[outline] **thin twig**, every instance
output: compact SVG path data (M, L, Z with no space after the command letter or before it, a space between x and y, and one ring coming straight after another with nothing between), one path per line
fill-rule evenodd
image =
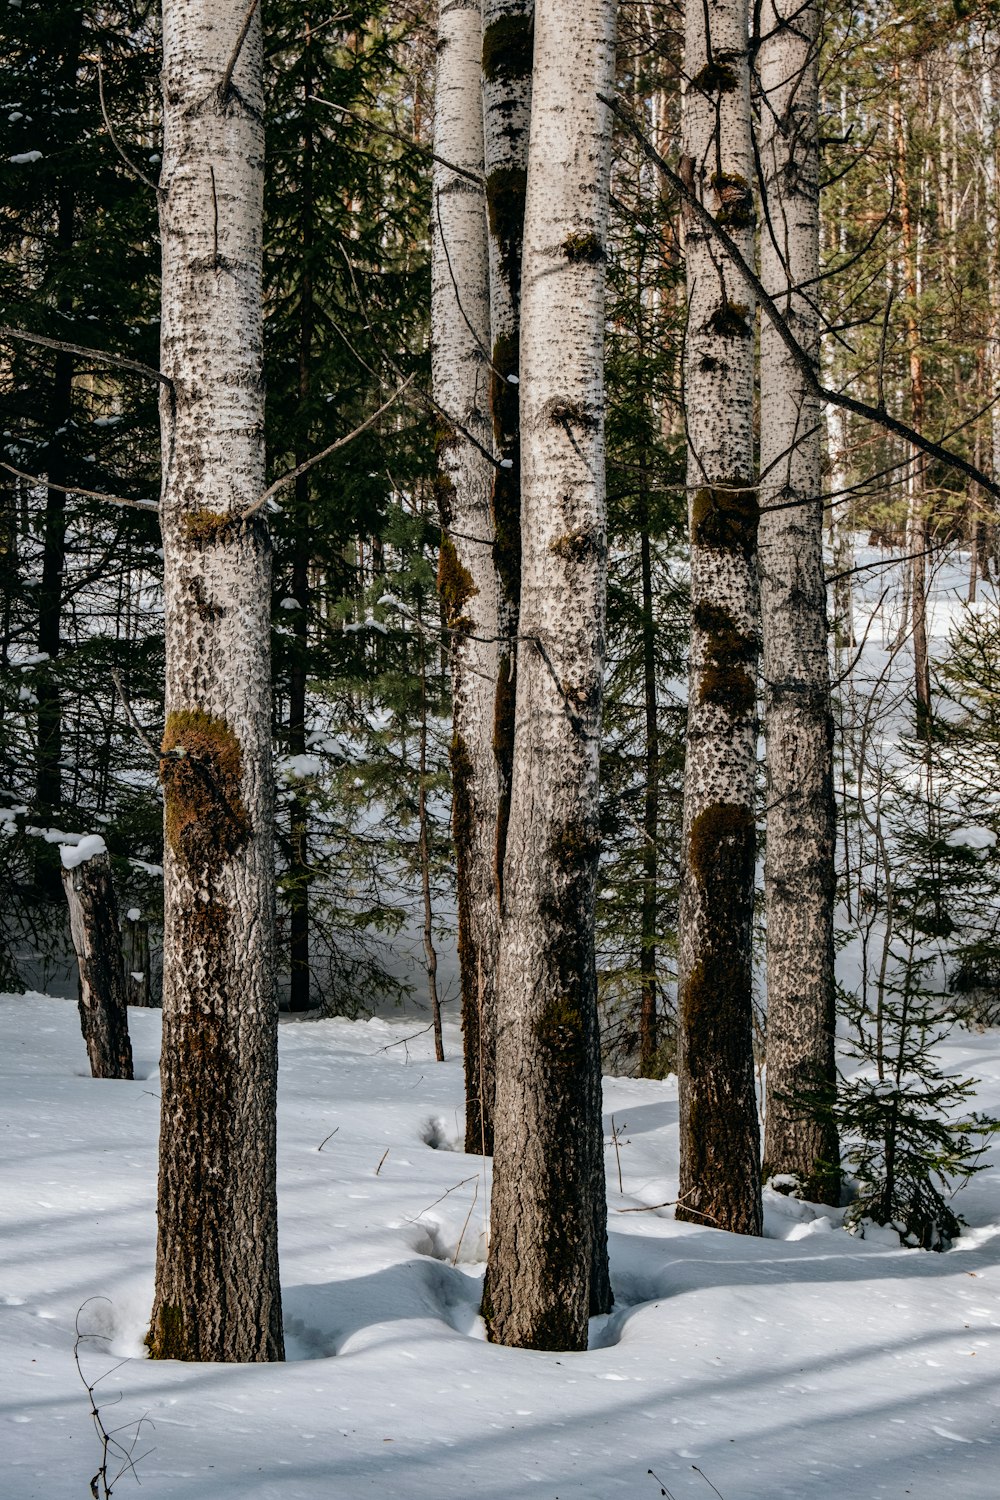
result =
M381 1158L375 1171L375 1175L378 1176L385 1161L390 1151L391 1147L387 1147Z
M719 1500L725 1500L721 1493L712 1482L696 1464L691 1464L692 1470L700 1475L719 1498Z
M416 375L411 375L383 404L353 431L337 440L273 482L264 492L258 500L240 514L240 519L244 519L257 511L280 490L287 486L308 470L351 442L371 427L392 406L414 381Z
M98 88L100 107L110 140L131 174L158 195L161 191L157 184L132 162L120 144L110 120L106 106L103 82L103 60L99 55L97 63Z
M340 1129L339 1124L317 1147L317 1151L321 1152L324 1147L328 1142Z
M128 719L143 744L158 763L164 759L163 751L157 750L149 739L143 727L136 717L126 694L117 668L112 667L110 674Z
M454 1267L457 1264L465 1233L478 1199L479 1187L479 1180L477 1175L473 1198L466 1216L454 1255L451 1262Z
M17 340L92 359L154 379L172 389L172 382L165 374L143 363L110 352L55 339L11 327L7 325L0 325L0 338Z
M310 100L325 105L353 119L365 128L394 139L418 152L429 159L445 167L482 188L486 185L482 175L461 166L437 154L430 148L396 130L359 115L353 110L317 95L311 93Z
M219 87L219 96L224 103L227 101L232 83L233 74L249 32L252 21L258 5L258 0L250 0L240 31Z
M686 1213L692 1213L715 1224L720 1223L716 1217L704 1211L699 1210L684 1202L684 1195L675 1199L653 1205L617 1209L616 1213L623 1214L651 1212L669 1206L683 1206Z
M61 485L39 476L33 475L19 469L5 462L0 462L0 469L33 484L37 484L58 492L77 495L131 508L157 513L160 507L154 502L137 500L84 489L77 485Z
M421 1217L442 1202L452 1193L458 1190L469 1182L474 1181L478 1179L478 1174L473 1174L457 1183L447 1190L436 1200L435 1200L423 1210L414 1218L406 1220L410 1223L418 1223Z

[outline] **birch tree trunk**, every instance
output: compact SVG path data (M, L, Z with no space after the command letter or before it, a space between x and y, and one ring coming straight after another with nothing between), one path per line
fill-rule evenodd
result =
M122 954L122 939L108 855L102 851L78 860L74 850L63 850L62 879L69 910L71 934L79 971L79 1013L93 1078L132 1080L133 1062L128 1026L128 1000Z
M677 1217L754 1235L761 1230L760 1159L752 1048L751 937L755 854L754 794L759 616L756 564L758 509L753 462L753 295L690 211L685 216L688 316L684 358L692 602L678 965L678 1055L680 1106L680 1182ZM747 0L688 0L685 25L684 173L693 192L727 229L748 262L754 258Z
M240 517L264 490L261 268L263 153L260 16L241 0L163 0L164 138L160 209L163 263L161 366L173 385L162 398L163 458L162 514L167 665L163 777L165 797L163 1054L156 1291L148 1343L154 1357L242 1362L283 1358L275 1198L275 1115L277 1051L269 639L270 543L262 515Z
M606 560L603 357L604 271L611 133L610 112L596 97L614 85L614 8L612 0L539 0L536 11L528 181L525 213L521 340L522 563L513 779L504 876L491 1237L483 1311L492 1340L524 1348L585 1349L588 1314L609 1309L594 932L595 875L598 850L598 749L603 661Z
M764 707L767 750L767 834L765 872L767 927L767 1101L763 1174L795 1174L808 1198L829 1203L839 1202L839 1154L836 1127L826 1106L835 1089L835 998L833 933L835 824L832 723L822 531L821 406L769 322L763 320L760 349L760 491L759 564L763 634ZM786 20L775 0L763 0L758 61L761 96L760 153L766 214L761 234L761 278L818 371L819 319L811 301L791 288L815 285L819 273L818 6L812 2Z
M487 1154L492 1152L494 1021L499 917L495 865L499 786L493 743L494 696L498 673L498 594L493 551L489 341L488 259L483 177L483 138L481 85L482 21L479 0L442 0L439 11L432 228L432 362L434 397L445 416L438 443L438 494L442 531L438 583L451 642L454 720L451 757L466 1088L466 1151Z

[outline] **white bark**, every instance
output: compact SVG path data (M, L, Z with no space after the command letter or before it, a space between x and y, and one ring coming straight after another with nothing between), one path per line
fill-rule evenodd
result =
M835 822L826 594L822 540L821 415L819 402L768 320L763 320L760 345L760 490L759 565L762 609L764 699L767 748L767 834L765 872L767 924L767 1104L764 1157L766 1173L796 1174L811 1199L839 1201L838 1147L834 1123L816 1101L834 1090L835 996L833 930ZM818 370L819 331L813 293L795 293L794 287L815 288L819 269L818 63L819 19L817 3L790 8L784 0L765 0L761 11L760 84L760 143L765 211L761 234L761 280Z
M493 745L494 692L498 677L498 596L493 551L489 344L488 260L483 168L481 77L482 23L479 0L442 0L439 15L435 126L432 287L432 357L434 397L446 416L439 442L439 505L442 523L439 584L451 638L454 724L452 747L453 827L456 848L466 1087L466 1150L488 1154L492 1143L492 1059L499 914L494 853L500 789Z
M161 364L172 385L162 399L166 680L163 1057L156 1294L148 1346L156 1356L206 1360L252 1360L282 1358L275 1196L275 1121L277 1006L274 979L273 795L270 756L270 543L260 512L245 524L239 517L264 490L261 268L263 165L260 16L254 13L226 96L220 89L247 15L246 0L163 0L164 138L160 212L163 262Z
M596 96L611 92L614 66L614 7L610 0L538 0L536 16L521 312L522 567L513 784L505 864L491 1236L484 1311L492 1339L524 1347L586 1348L588 1313L609 1307L593 916L598 834L598 750L604 638L606 555L603 358L604 266L611 132L610 114Z
M687 429L692 611L687 750L685 770L678 992L681 1161L678 1216L748 1234L761 1232L759 1149L752 1054L751 935L755 846L754 794L759 617L756 572L757 497L753 484L753 295L701 224L690 211L685 215L688 310L684 365ZM746 0L689 0L686 7L683 171L693 191L731 235L746 260L753 262L754 229Z

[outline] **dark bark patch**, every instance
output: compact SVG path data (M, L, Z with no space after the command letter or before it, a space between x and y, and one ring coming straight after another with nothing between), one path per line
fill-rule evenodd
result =
M727 338L750 337L751 327L749 316L749 307L745 304L730 301L725 297L706 322L705 329L719 337Z
M719 94L736 91L739 85L738 75L732 65L719 58L712 58L692 79L692 86L704 94Z
M586 411L579 403L557 400L547 404L547 415L550 421L567 429L574 425L585 430L596 428L600 422L596 413Z
M471 630L472 621L463 613L466 604L478 591L468 570L460 560L453 543L447 536L443 536L440 544L437 580L439 594L444 606L446 622L452 631Z
M190 1350L183 1312L179 1307L171 1304L161 1304L156 1310L155 1319L144 1341L152 1359L192 1360L198 1356Z
M601 541L591 530L580 529L555 538L549 545L549 549L552 554L567 562L582 563L594 556L599 556L602 550Z
M519 388L506 377L510 374L517 374L519 367L519 338L515 333L496 341L493 348L490 401L495 450L510 462L510 468L498 467L494 472L492 499L494 534L494 560L507 608L516 615L519 598L521 565Z
M516 693L516 675L512 651L504 651L499 661L494 703L493 748L499 772L500 788L497 813L495 867L498 908L502 912L504 893L503 876L509 823L513 766Z
M604 249L600 236L595 233L573 234L562 242L562 249L568 261L572 264L599 264L604 258Z
M751 184L742 175L731 173L715 173L710 180L711 185L718 197L720 206L716 216L718 224L722 227L736 229L752 228L757 220Z
M531 12L498 17L483 32L482 63L483 76L487 82L508 81L529 77L533 64L533 17Z
M699 678L699 700L726 709L736 718L752 711L756 701L755 667L757 652L757 641L755 635L740 631L726 609L710 603L699 603L693 610L693 623L705 636L705 663Z
M524 217L527 172L521 167L500 167L488 174L485 187L489 228L498 249L502 276L509 289L515 308L519 300Z
M709 663L702 671L699 686L699 699L701 703L725 709L734 717L741 717L753 710L756 700L756 680L747 670Z
M252 837L251 821L240 791L243 773L241 745L226 721L199 710L180 710L168 715L162 746L164 757L160 767L166 806L165 836L176 857L196 876L216 874Z
M738 479L701 488L695 494L692 505L691 531L694 544L738 554L750 560L756 552L759 509L756 490Z

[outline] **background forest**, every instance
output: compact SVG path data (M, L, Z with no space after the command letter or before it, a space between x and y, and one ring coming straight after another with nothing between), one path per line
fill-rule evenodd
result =
M445 999L454 999L454 895L449 840L447 623L435 588L440 528L434 493L434 413L416 400L391 412L285 492L271 519L275 550L273 628L283 1005L344 1015L427 990L413 969L443 947ZM1 783L5 985L67 983L69 965L56 834L101 831L113 856L122 909L150 928L154 994L157 980L161 816L155 770L111 678L154 739L163 716L158 531L153 516L93 496L150 501L158 487L158 423L149 381L33 343L6 342L3 386ZM823 322L824 379L932 434L991 474L998 445L996 323L999 313L993 33L989 15L878 8L826 12L821 66L823 275L815 293ZM432 18L419 8L271 5L267 11L266 324L268 465L272 478L366 419L401 372L427 387ZM641 1061L647 1074L671 1069L687 620L680 352L685 320L677 204L623 128L614 160L608 315L609 653L602 749L602 847L598 926L605 1051L616 1067L638 1064L642 1014L657 1013ZM156 205L126 161L155 177L158 160L158 19L153 6L15 6L4 6L2 322L155 365L158 324ZM997 565L991 503L947 467L918 459L903 441L831 407L824 428L832 589L837 640L842 893L848 920L880 903L861 814L866 728L890 707L852 672L854 549L863 538L885 556L918 553L898 601L889 580L879 625L904 656L926 635L920 619L943 560L961 547L972 604ZM924 902L941 907L944 778L970 786L969 761L989 754L980 708L994 624L989 590L985 610L959 622L948 662L915 661L913 696L935 719L928 745ZM619 89L667 158L679 144L680 16L671 5L624 7L618 45ZM988 1008L997 969L985 907L941 932L949 986ZM970 885L989 884L993 856L981 850Z

